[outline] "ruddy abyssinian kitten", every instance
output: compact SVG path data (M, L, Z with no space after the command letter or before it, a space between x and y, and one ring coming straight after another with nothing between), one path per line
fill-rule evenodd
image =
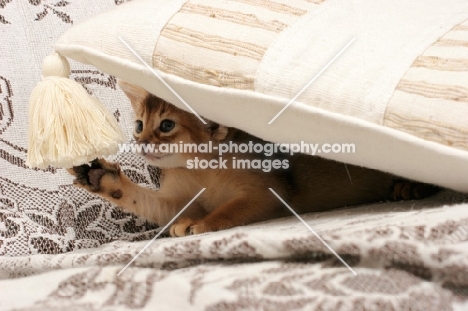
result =
M299 154L293 155L277 154L272 157L281 161L287 160L288 168L272 169L269 173L259 169L234 169L229 164L227 168L213 169L187 169L187 159L218 159L218 152L208 153L141 153L149 164L161 168L160 190L156 191L137 185L124 175L116 163L109 163L102 159L96 160L89 165L82 165L69 170L76 178L73 184L100 195L115 204L162 226L167 224L203 188L207 188L170 227L170 235L182 236L220 230L291 214L268 188L272 189L299 213L322 211L345 206L387 200L422 198L434 192L436 188L429 185L407 181L382 172L332 161L317 157ZM232 141L239 144L244 142L267 143L235 128L229 128L210 121L205 125L194 115L182 110L136 86L120 81L119 85L129 98L136 116L134 137L139 144L186 143L204 144L212 140L213 146ZM267 158L260 154L229 154L222 157L240 159Z

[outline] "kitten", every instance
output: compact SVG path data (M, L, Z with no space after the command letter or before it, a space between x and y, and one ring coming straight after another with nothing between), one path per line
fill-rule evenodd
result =
M263 154L230 153L222 156L230 162L225 168L209 169L188 169L187 162L197 158L201 160L220 160L217 151L210 153L199 152L179 153L141 153L149 165L161 167L160 189L156 191L139 186L124 175L116 163L109 163L102 159L96 160L89 165L82 165L69 170L76 178L73 184L100 195L115 204L162 226L167 224L202 188L206 188L170 228L170 236L182 236L220 230L291 214L268 188L271 188L299 213L323 211L335 208L384 200L422 198L434 192L436 188L429 185L404 181L394 176L375 170L354 166L303 154L290 155L278 154L268 157ZM234 128L229 128L210 121L205 125L194 115L182 110L136 86L120 81L119 85L129 98L136 116L134 137L139 144L190 143L201 144L211 142L215 148L221 143L234 142L238 144L251 142L265 146L267 142ZM233 169L231 158L246 160L276 160L279 168L267 171L260 169Z

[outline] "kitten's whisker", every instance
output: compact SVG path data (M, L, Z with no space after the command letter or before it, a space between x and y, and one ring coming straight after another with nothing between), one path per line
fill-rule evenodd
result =
M351 184L353 184L350 174L348 168L346 164L344 164L345 168L349 178Z
M170 85L165 82L159 74L155 71L153 67L146 63L142 58L123 38L119 36L119 40L144 64L165 86L187 107L203 124L207 124L205 120L199 116L196 112Z
M354 275L358 275L357 274L340 256L322 239L303 219L303 218L298 215L281 197L271 188L268 189L288 208L309 230L339 259Z
M117 276L119 276L148 248L162 233L166 231L166 230L183 212L200 196L202 192L206 190L206 188L202 188L202 189L191 201L187 203L185 207L167 223L151 241L147 243L143 249L135 256L132 259L127 265L118 272Z

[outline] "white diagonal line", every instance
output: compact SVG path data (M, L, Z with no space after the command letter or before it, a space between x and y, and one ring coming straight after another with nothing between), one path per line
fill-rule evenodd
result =
M339 58L346 49L355 41L356 37L353 37L338 53L338 54L329 61L312 79L301 89L297 95L293 97L281 111L274 117L270 120L268 124L270 124L274 122L284 111L315 81L335 60Z
M322 238L304 221L285 201L271 188L268 189L288 208L305 226L323 243L340 261L355 275L357 275L357 273L339 256Z
M344 164L345 168L349 178L351 184L353 184L350 173L349 172L348 168L346 164Z
M123 269L121 269L117 276L119 276L149 247L154 241L156 239L177 219L196 199L206 188L203 188L190 202L186 204L186 205L177 215L173 217L169 223L165 225L153 239L145 245L145 247L135 256L133 258Z
M119 36L119 40L141 61L161 82L182 102L194 115L198 117L203 124L207 124L205 120L198 115L194 109L190 106L188 104L170 85L166 83L158 73L139 56L136 52L123 38Z

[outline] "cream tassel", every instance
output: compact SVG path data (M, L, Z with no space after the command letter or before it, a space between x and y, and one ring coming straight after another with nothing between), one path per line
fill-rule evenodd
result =
M90 162L95 158L113 154L118 150L118 143L125 142L125 137L113 115L103 106L97 98L90 96L80 84L68 78L70 71L68 60L56 53L44 59L42 71L43 79L32 91L29 102L29 115L28 154L26 164L31 167L45 168L49 166L68 168Z

